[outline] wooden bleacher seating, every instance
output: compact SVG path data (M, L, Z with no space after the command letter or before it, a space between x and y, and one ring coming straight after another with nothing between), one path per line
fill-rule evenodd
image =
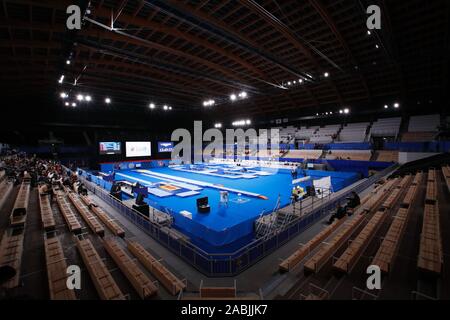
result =
M0 209L1 209L8 198L10 194L13 189L13 183L5 180L4 180L0 182Z
M364 250L373 238L381 225L388 215L388 210L393 208L398 201L403 190L408 186L412 179L412 176L408 175L403 177L400 181L388 195L385 201L381 203L381 208L373 216L345 251L334 264L334 269L340 272L349 273L361 256Z
M279 268L280 272L288 272L301 262L308 254L318 246L341 225L346 220L346 216L345 218L339 219L328 226L310 240L304 245L295 251L292 255L285 259L279 264Z
M330 152L326 155L326 159L333 160L339 158L344 160L348 160L369 161L371 157L371 152L366 150L331 150L331 154Z
M377 151L377 156L376 161L385 162L398 162L398 156L399 152L397 151L393 151L379 150L381 151Z
M119 245L117 241L111 238L104 241L104 246L109 255L111 256L122 272L125 275L141 298L142 299L147 299L157 294L158 288L139 267L128 255L123 248Z
M403 133L401 141L404 142L419 142L430 141L434 140L435 132L407 132Z
M450 193L450 166L443 166L442 169L442 173L447 187L447 191L449 191Z
M24 225L26 221L26 215L29 203L30 185L28 182L22 182L22 183L15 201L13 209L10 218L10 226L15 227Z
M321 156L322 152L322 150L290 150L290 151L286 153L283 157L284 158L303 159L317 159Z
M440 229L439 206L437 201L433 204L426 203L424 210L423 220L418 259L418 269L424 271L440 275L442 271L443 256L442 245L442 241Z
M104 229L103 227L94 215L90 212L89 208L85 205L77 194L73 192L68 192L68 196L72 203L75 207L83 219L93 232L97 234L102 237L104 236Z
M411 182L412 176L408 175L407 175L400 180L400 182L388 196L386 200L383 202L382 207L386 208L387 209L391 209L396 203L401 193L406 186Z
M90 209L108 228L114 235L121 237L125 237L125 232L121 226L110 217L109 216L103 209L98 206L87 196L79 196L82 200Z
M331 257L343 244L350 236L354 231L359 224L364 220L364 215L358 214L351 220L344 223L343 227L338 230L335 236L330 239L325 243L323 243L318 251L309 259L308 259L304 265L305 272L317 273L322 267Z
M57 191L56 196L57 203L61 213L63 216L70 231L76 233L77 233L81 232L81 228L82 228L80 223L77 219L75 214L69 204L64 193L60 191Z
M46 263L48 279L50 298L52 300L75 300L76 296L74 290L67 289L67 265L62 247L60 242L57 237L45 239L44 244L45 249Z
M84 263L94 284L99 296L103 300L124 300L125 298L114 279L89 239L77 239L77 247Z
M234 287L205 287L201 286L200 291L200 298L204 299L211 298L215 299L220 298L232 298L230 299L236 298L237 294L236 293L236 288Z
M333 265L334 269L348 274L359 259L363 251L367 245L371 240L383 222L387 215L386 209L381 211L377 211L354 240L351 243L348 247L344 252Z
M425 199L426 203L430 203L431 204L435 203L437 200L437 183L435 179L435 171L433 170L429 172L427 184L426 195Z
M307 273L317 273L322 267L332 256L347 240L356 229L358 225L362 224L365 217L365 213L373 211L383 200L391 189L393 187L397 184L399 178L395 178L376 188L372 192L365 202L358 206L354 212L354 218L349 221L345 222L343 226L339 229L335 235L325 243L323 243L317 252L304 263L304 271Z
M41 218L42 224L45 231L55 230L55 221L53 213L50 202L49 196L47 195L42 195L38 194L39 199L39 203Z
M6 283L2 285L5 288L14 288L19 285L21 264L22 260L23 247L24 237L24 231L23 227L18 229L10 229L5 232L3 236L2 240L0 244L0 266L8 265L16 270L16 275Z
M155 258L141 245L137 242L133 241L127 241L127 247L130 252L145 266L147 270L151 272L154 277L173 295L175 295L182 291L186 288L186 284L178 278L172 273L159 261Z

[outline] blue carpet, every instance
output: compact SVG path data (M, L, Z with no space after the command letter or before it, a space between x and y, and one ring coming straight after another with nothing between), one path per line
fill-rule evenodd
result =
M207 187L200 191L199 195L184 198L180 198L175 195L161 198L150 194L146 200L149 204L163 210L168 209L173 216L175 227L189 236L195 244L210 252L229 252L249 242L252 237L254 220L264 211L265 215L272 212L276 205L279 195L281 207L289 205L292 188L290 170L280 170L275 174L268 176L262 176L252 179L232 179L189 172L179 171L165 167L151 169L153 172L221 185L232 188L260 194L266 196L267 200L242 195L241 198L246 200L245 204L235 202L238 196L235 192L229 194L229 202L227 207L219 206L220 190ZM307 170L306 174L311 175L313 179L318 179L324 176L332 176L332 183L335 192L344 187L356 181L358 177L356 173L344 172L311 171ZM122 170L116 172L116 180L134 180L121 178L120 173L151 183L162 182L159 178L149 176L134 170ZM196 204L196 199L205 196L209 197L209 203L211 207L211 212L207 214L197 213ZM179 214L183 209L192 213L192 220ZM304 186L312 184L308 181L300 185Z

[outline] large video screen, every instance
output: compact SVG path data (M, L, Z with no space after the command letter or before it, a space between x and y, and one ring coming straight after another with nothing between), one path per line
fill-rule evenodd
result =
M144 142L126 142L126 157L142 157L151 156L151 142L146 141Z
M99 142L99 151L100 155L114 155L121 154L121 143L119 142Z

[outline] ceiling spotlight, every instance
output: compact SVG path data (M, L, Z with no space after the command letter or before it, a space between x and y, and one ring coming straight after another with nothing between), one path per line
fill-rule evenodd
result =
M66 64L69 65L71 64L71 61L70 60L66 60Z
M85 98L86 101L89 102L92 100L91 96L87 95Z
M347 108L346 108L343 110L344 114L347 114L351 111Z
M69 106L71 104L69 102L65 102L65 106Z
M316 113L316 116L319 116L319 113Z
M252 124L251 123L251 121L250 120L246 120L245 124L246 123L248 125Z
M342 114L343 112L343 110L339 110L339 113Z
M167 108L170 110L172 110L172 107L170 106Z
M108 96L106 99L105 97L105 102L106 104L110 104L111 102L111 100Z
M61 92L60 95L60 97L64 99L68 97L68 96L65 92Z
M248 97L247 96L247 93L245 91L241 91L243 92L239 93L239 97L244 98Z
M238 98L237 97L235 94L231 94L230 96L230 100L233 101L234 101Z
M367 32L368 35L371 35L371 31L369 29Z
M221 128L222 126L222 124L221 123L217 123L213 126L216 128Z
M325 72L324 75L325 78L329 77L329 73L327 72Z
M332 113L334 112L330 112L330 115L334 114Z
M74 101L71 105L72 107L76 107L77 105Z
M299 79L298 81L301 85L303 83L303 79Z
M78 101L83 101L84 100L84 96L80 94L78 95L76 96L78 97L76 97Z
M394 103L394 108L399 108L399 103Z
M296 81L294 79L293 84L296 84Z
M163 108L164 110L168 110L168 106L166 105L164 105Z
M155 104L154 103L150 103L149 106L150 109L155 109Z
M388 105L384 105L384 109L388 109Z
M328 115L328 112L324 113L327 115Z
M289 87L291 84L290 80L287 84Z
M376 49L379 49L379 45L377 44L375 45Z

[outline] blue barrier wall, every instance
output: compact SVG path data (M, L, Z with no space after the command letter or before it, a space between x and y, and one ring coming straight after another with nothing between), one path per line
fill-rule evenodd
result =
M111 172L115 170L138 169L148 169L157 167L168 166L170 161L168 160L147 160L143 161L128 161L118 162L100 163L100 171L106 173Z
M437 152L435 153L444 152L450 152L450 141L432 141L428 142L384 142L384 149L389 150L395 150L403 152Z
M369 143L333 143L329 144L325 144L323 148L327 150L371 150L373 147L373 145Z

